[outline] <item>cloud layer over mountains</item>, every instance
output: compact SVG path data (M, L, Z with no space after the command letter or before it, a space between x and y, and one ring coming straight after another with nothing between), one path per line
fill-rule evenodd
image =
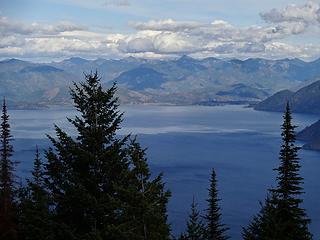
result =
M156 58L163 58L187 54L196 57L206 57L210 56L221 57L235 57L239 58L258 57L272 58L295 57L307 59L313 59L320 56L320 44L309 42L304 43L287 41L296 35L309 34L320 35L320 1L309 1L301 5L289 5L283 9L274 9L260 14L264 24L242 27L237 26L222 20L215 20L210 23L206 23L194 21L176 21L172 19L154 20L143 22L128 22L133 31L129 33L109 33L105 31L98 31L75 23L63 21L53 25L46 25L38 23L25 23L4 16L0 17L0 57L43 58L62 58L75 55L90 58L102 57L117 58L128 56ZM125 0L119 1L105 1L105 5L113 5L130 7L130 2Z

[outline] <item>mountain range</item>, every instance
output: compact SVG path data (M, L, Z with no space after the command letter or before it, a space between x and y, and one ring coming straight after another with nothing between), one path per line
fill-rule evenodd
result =
M263 101L254 106L255 110L270 111L283 112L285 108L287 102L289 102L292 111L298 113L304 113L311 114L320 115L320 80L308 85L302 88L295 92L287 90L280 91L271 96ZM301 131L297 135L297 139L304 142L303 148L311 150L320 150L320 120L315 123L307 127Z
M270 111L274 111L283 112L285 108L286 103L289 102L293 112L301 113L316 114L320 114L320 80L312 83L302 88L295 92L287 90L280 91L256 105L255 108L257 110ZM320 75L319 78L320 79Z
M315 123L307 127L297 134L297 139L302 141L307 143L303 145L304 150L305 149L314 150L320 150L320 120Z
M209 104L213 102L258 102L280 90L289 89L295 90L319 79L320 73L320 59L312 62L305 62L299 59L284 59L280 60L252 59L243 60L233 59L219 59L215 58L195 59L187 56L183 56L177 59L163 60L140 59L131 57L117 60L100 59L90 60L74 57L59 62L43 63L37 63L13 59L0 61L0 94L8 99L9 103L16 106L38 106L69 104L71 103L68 92L73 82L78 82L84 79L83 73L97 70L102 79L103 86L108 87L114 82L118 83L120 101L124 103L159 103L182 104ZM294 93L290 92L284 92L280 94L287 96Z

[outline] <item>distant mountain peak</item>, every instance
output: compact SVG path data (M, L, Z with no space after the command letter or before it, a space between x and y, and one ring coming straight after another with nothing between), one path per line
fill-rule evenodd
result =
M291 108L293 112L305 113L318 114L320 113L319 105L320 101L320 81L316 81L307 86L304 87L295 92L287 90L280 91L256 105L255 108L256 110L271 111L280 111L280 112L284 111L286 103L289 101Z
M141 63L146 62L147 62L147 60L142 58L138 58L131 56L121 59L126 62L132 63L139 62L137 63L143 62Z
M75 64L81 64L91 61L80 57L72 57L63 61L64 62L69 62Z
M103 59L89 60L78 57L73 57L60 62L44 63L36 63L14 59L10 59L0 62L0 90L6 93L9 99L19 102L30 100L35 102L44 101L48 103L64 103L69 100L68 89L72 82L83 79L83 72L98 71L105 86L109 86L113 81L117 81L122 92L120 96L126 103L141 102L145 103L158 102L166 102L184 104L190 104L209 101L213 99L220 101L249 101L263 99L273 93L285 88L294 89L304 86L320 78L320 62L305 62L297 63L297 59L288 61L261 59L250 59L244 60L209 58L199 59L184 55L179 58L171 59L147 59L131 57L120 59ZM296 99L303 99L309 95L313 100L318 99L311 89L296 96ZM50 97L56 92L58 93L52 100L41 96L47 96L46 91L50 92ZM284 99L290 97L291 93L284 93L278 97ZM58 91L50 91L53 89L61 89ZM319 109L319 104L313 109ZM279 109L283 110L282 104Z
M39 65L41 66L30 67L26 67L19 72L24 73L35 72L40 73L48 73L63 72L63 70L61 69L59 69L55 67L47 65Z
M195 61L197 60L187 55L183 55L179 58L178 59L177 61L181 62L182 61Z
M306 142L303 146L304 149L315 150L320 150L320 120L307 127L297 134L297 138L298 140Z
M7 63L11 64L16 63L26 63L28 62L19 59L13 58L9 59L7 59L0 61L0 63Z

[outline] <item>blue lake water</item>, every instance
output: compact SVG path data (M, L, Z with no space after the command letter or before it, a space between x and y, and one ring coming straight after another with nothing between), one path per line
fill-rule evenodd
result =
M197 200L200 209L205 209L208 185L211 168L215 168L217 173L223 220L230 228L229 235L234 239L240 239L242 227L247 225L252 217L259 209L259 201L263 201L269 188L274 185L275 173L271 170L278 166L278 155L280 144L280 126L282 122L282 114L265 112L259 112L240 106L206 107L202 106L125 106L120 109L125 112L125 119L119 134L137 133L142 146L148 148L147 152L150 165L153 173L163 172L167 183L167 187L172 191L172 196L169 206L169 218L172 225L173 233L177 234L184 230L187 215L193 196ZM66 116L72 117L77 113L73 110L52 109L48 110L14 110L10 111L12 127L12 132L15 138L15 160L21 161L18 167L18 175L27 176L32 165L32 161L36 143L42 149L46 149L50 143L46 139L45 133L53 134L53 122L72 134L73 130L66 120ZM300 151L302 166L301 173L305 180L304 206L312 220L310 228L317 239L320 235L320 153L311 151ZM317 116L294 114L294 123L302 128L318 120Z

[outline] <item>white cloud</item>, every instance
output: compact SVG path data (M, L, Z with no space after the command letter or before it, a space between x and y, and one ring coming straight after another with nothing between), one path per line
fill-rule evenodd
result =
M58 24L54 25L44 25L36 23L28 24L27 24L10 19L4 16L0 16L0 30L1 35L16 34L27 35L38 34L42 34L55 35L59 33L65 32L69 32L82 30L86 29L82 26L76 24L65 21L59 22Z
M69 22L63 21L53 25L44 25L37 23L28 24L16 21L3 16L1 16L0 19L0 56L5 57L12 56L10 57L24 56L22 57L43 56L43 57L68 56L83 54L97 56L104 53L112 55L116 55L118 54L116 42L121 39L121 35L111 35L107 36L104 34L92 32L88 31L85 27Z
M203 24L196 22L177 22L171 19L163 19L165 20L160 20L158 21L152 20L148 22L130 22L129 25L137 30L144 30L163 31L174 31L174 32L178 31L182 31L189 30L201 27Z
M10 20L6 17L4 16L0 16L0 31L1 35L10 34L31 34L32 32L32 25L27 26L27 25L21 23L16 21Z
M276 9L272 9L271 11L264 13L260 14L262 18L266 21L271 23L292 22L301 22L312 23L319 22L320 10L320 3L315 1L308 1L306 4L302 5L294 5L296 4L289 5L284 9L281 11Z
M124 34L109 34L101 32L96 32L79 25L69 22L62 22L52 25L45 25L37 23L29 24L20 22L0 16L0 57L13 56L20 56L27 57L34 56L53 57L58 56L107 57L117 57L132 56L154 58L163 58L187 54L196 57L214 56L219 57L237 57L241 58L254 57L279 58L286 57L299 57L307 59L315 58L320 56L320 44L291 44L287 42L288 37L304 34L309 29L313 27L319 27L320 4L314 1L310 1L303 5L291 5L282 10L274 9L261 15L267 24L259 26L238 27L222 20L216 20L209 23L190 21L177 21L172 19L154 20L143 22L130 22L129 24L135 32ZM126 1L109 0L107 4L126 4Z
M137 38L126 41L120 41L119 44L119 48L124 52L132 53L147 52L153 52L154 50L154 45L151 39L145 38Z
M260 15L267 23L276 24L277 28L282 29L285 33L290 34L298 34L302 33L306 31L311 27L315 25L320 26L320 3L315 1L309 1L303 5L288 5L284 10L273 9L269 12L261 13Z
M10 46L14 46L18 47L19 46L23 46L25 43L25 39L14 36L2 36L0 39L0 48L5 48Z

